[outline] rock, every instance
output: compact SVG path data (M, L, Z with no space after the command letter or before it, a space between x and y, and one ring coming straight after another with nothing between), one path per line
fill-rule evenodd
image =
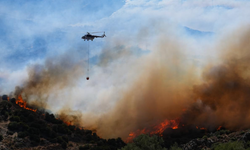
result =
M248 132L246 132L242 137L242 138L245 142L250 141L250 133Z

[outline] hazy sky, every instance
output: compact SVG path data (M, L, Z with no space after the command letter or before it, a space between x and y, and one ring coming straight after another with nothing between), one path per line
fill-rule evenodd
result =
M87 31L105 31L107 37L103 39L96 39L90 43L91 69L91 73L90 81L86 82L85 78L86 74L77 80L73 87L63 89L60 98L65 98L59 104L54 101L49 101L52 109L58 110L68 104L66 99L71 99L70 108L78 110L101 112L106 110L112 107L114 101L119 100L118 89L125 89L130 86L130 79L136 76L134 70L141 69L133 63L143 55L150 54L157 47L156 42L164 37L186 41L190 47L187 51L189 55L186 58L192 59L196 65L200 65L208 55L217 55L212 51L208 51L205 49L212 45L220 35L250 22L250 1L246 0L150 0L0 0L0 90L1 94L11 92L17 85L21 86L28 76L27 69L34 64L43 64L47 58L51 58L56 61L59 56L66 54L69 60L82 58L82 61L86 61L87 55L87 42L80 39ZM143 65L143 60L139 62ZM83 70L87 69L83 66Z

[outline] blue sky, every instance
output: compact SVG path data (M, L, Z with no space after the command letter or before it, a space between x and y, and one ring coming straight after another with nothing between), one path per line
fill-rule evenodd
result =
M226 1L222 0L218 1L205 1L201 2L192 0L188 1L156 0L129 0L125 1L111 0L103 0L91 1L87 0L57 1L58 0L50 1L16 1L9 1L5 0L0 2L0 31L1 57L0 62L5 65L1 67L15 70L26 66L28 62L43 59L49 55L56 55L73 48L83 45L83 41L78 39L88 31L106 31L108 37L124 36L125 38L131 36L136 36L139 30L145 27L151 28L149 32L155 32L153 22L165 23L172 24L179 26L177 30L183 28L187 33L195 36L204 34L217 32L228 26L233 26L239 23L248 21L247 17L249 13L248 9L249 1ZM95 55L100 52L103 40L95 43L92 48Z
M195 73L202 74L201 68L209 61L216 62L219 50L214 49L222 37L226 36L230 32L250 23L250 1L243 0L131 0L11 0L0 0L0 90L1 94L12 92L17 85L24 86L29 78L29 69L38 64L48 72L48 76L63 74L55 79L44 94L48 96L47 102L50 110L56 112L65 107L82 112L94 114L101 114L112 109L116 102L120 101L123 93L129 91L136 81L145 75L153 73L155 68L164 66L174 72L186 72L192 66L198 67ZM107 37L89 42L90 46L91 65L90 80L86 82L87 43L80 38L88 31L105 31ZM49 74L48 60L52 64L60 69L55 73ZM63 68L64 61L69 63L69 72ZM177 56L179 62L183 63L179 68L175 65ZM70 68L78 67L82 63L82 68L71 71ZM96 120L85 124L92 126ZM61 89L56 89L58 85ZM77 75L73 74L75 70Z
M31 60L42 59L47 56L57 52L64 51L65 48L72 48L78 44L82 35L87 31L96 29L93 27L82 27L78 29L74 29L74 27L70 27L71 24L76 24L80 22L92 22L109 16L118 9L121 8L124 2L106 1L100 0L93 3L90 1L70 1L72 2L64 1L1 1L0 4L1 9L0 18L1 29L0 27L2 54L1 63L5 62L6 67L15 69L22 68L25 64ZM64 44L68 42L70 44ZM14 65L18 63L18 66Z

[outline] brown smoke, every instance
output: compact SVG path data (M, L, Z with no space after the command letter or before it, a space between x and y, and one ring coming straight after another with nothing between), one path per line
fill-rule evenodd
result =
M182 122L208 128L216 128L221 125L229 129L241 129L250 127L249 117L250 87L249 77L250 49L250 29L246 28L233 32L233 34L225 36L215 48L220 53L219 60L215 60L204 68L202 79L199 78L196 73L196 67L189 65L186 59L186 54L182 51L189 48L187 43L174 38L161 37L154 50L149 56L138 59L138 64L141 65L137 71L138 76L131 87L126 91L121 93L121 98L113 110L103 116L97 122L97 133L101 136L107 138L119 136L126 138L130 132L157 124L166 119L173 119L180 118ZM185 108L185 112L181 111Z
M192 116L192 120L190 122L198 123L208 127L222 125L230 129L241 129L250 127L250 123L249 118L250 112L248 108L250 104L250 78L249 73L250 65L249 67L250 59L250 32L249 28L242 28L230 35L227 35L227 38L220 41L218 49L221 53L220 57L222 62L219 64L213 64L204 70L203 77L204 82L202 84L194 86L194 91L195 99L199 100L202 107L198 109L200 113L196 116L193 110L190 111L188 116Z
M185 53L182 49L188 49L188 44L184 42L181 42L175 37L170 38L166 36L160 36L156 45L152 53L143 57L139 58L131 68L132 72L136 72L137 76L128 90L122 91L120 93L120 98L113 110L102 116L97 122L97 133L102 137L108 138L113 137L120 136L124 138L128 136L129 132L149 126L167 119L174 119L182 114L182 109L186 107L190 101L193 82L196 82L197 78L195 74L195 67L187 63L188 61L185 57Z
M47 108L51 108L47 104L48 97L52 95L56 95L60 94L60 90L74 86L78 80L84 73L85 64L83 60L78 56L76 52L69 51L62 55L55 57L50 57L46 59L44 64L35 64L29 67L28 72L29 77L27 81L21 86L16 87L14 95L17 96L21 94L24 99L30 103L38 107Z

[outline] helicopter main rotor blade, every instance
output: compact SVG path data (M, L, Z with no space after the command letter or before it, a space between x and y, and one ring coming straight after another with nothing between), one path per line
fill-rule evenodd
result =
M106 31L98 31L96 32L87 32L90 33L104 33Z

